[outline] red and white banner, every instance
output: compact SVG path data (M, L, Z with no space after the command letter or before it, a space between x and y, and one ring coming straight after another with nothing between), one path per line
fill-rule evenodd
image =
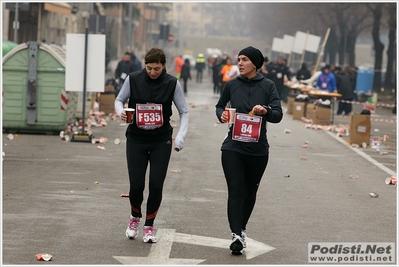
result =
M351 101L345 100L338 100L338 102L348 103L355 104L363 105L366 104L371 104L376 106L389 107L394 107L397 105L395 104L389 104L379 103L379 104L377 103L373 104L375 103L370 103L366 101L366 102Z

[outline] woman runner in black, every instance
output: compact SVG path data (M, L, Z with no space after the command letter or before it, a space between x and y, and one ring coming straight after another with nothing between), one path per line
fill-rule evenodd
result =
M126 147L126 154L130 186L129 197L131 209L130 219L126 232L126 236L131 239L136 239L139 233L138 227L142 216L141 205L143 201L143 193L145 186L145 178L148 162L150 166L149 173L149 190L143 236L143 243L156 243L155 231L153 227L154 221L161 203L163 187L172 150L172 135L173 129L170 124L170 118L172 114L172 103L174 103L179 113L180 119L180 128L176 136L174 150L179 151L183 149L184 142L188 127L189 116L181 85L177 79L166 72L166 58L162 49L152 47L145 57L145 66L143 70L130 73L126 79L115 101L115 109L122 120L126 122L126 114L124 110L124 104L128 99L128 107L136 109L132 122L128 127L126 131L127 142Z
M257 73L257 69L262 67L264 58L261 52L255 48L250 46L241 50L238 55L238 64L240 75L227 82L224 90L216 106L216 117L223 123L228 122L228 116L225 109L228 105L236 110L234 123L230 126L228 134L221 147L221 161L228 188L228 196L227 213L232 235L232 241L230 248L233 254L241 254L241 250L246 247L246 226L256 202L256 194L262 177L267 165L269 156L269 146L266 134L266 122L279 123L282 119L283 115L279 96L274 82Z

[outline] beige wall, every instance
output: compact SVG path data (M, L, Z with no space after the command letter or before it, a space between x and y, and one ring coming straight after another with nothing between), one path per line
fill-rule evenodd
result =
M5 4L3 1L2 6L2 39L4 40L8 40L9 30L9 10L7 9L5 9ZM14 40L9 40L12 41Z

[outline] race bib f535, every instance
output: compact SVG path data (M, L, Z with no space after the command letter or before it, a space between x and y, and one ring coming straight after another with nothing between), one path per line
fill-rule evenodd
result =
M162 105L160 104L136 104L136 121L138 128L140 128L146 130L152 130L161 127L163 124L163 116Z

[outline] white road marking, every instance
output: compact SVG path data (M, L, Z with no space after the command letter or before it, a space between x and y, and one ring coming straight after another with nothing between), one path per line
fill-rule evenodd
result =
M394 176L396 177L396 173L388 168L371 157L360 150L353 147L347 145L343 139L338 137L334 134L332 132L326 131L325 132L343 144L348 147L361 156L373 164L378 167L382 170L388 173L389 175Z
M175 229L159 229L156 234L158 242L151 245L151 249L148 257L112 256L117 260L123 264L129 265L142 264L154 264L177 265L196 265L205 261L207 259L181 259L169 258L173 243L173 242L219 248L229 250L231 240L225 239L178 233L175 232ZM247 238L247 247L243 251L246 258L248 260L268 252L275 249L275 248L268 245L249 238Z
M212 247L228 249L232 241L228 239L224 239L209 237L194 235L185 234L179 233L175 234L174 242L205 246ZM247 247L243 251L245 255L247 260L251 259L275 249L275 248L247 237L246 239Z
M112 256L117 260L126 265L146 264L153 265L153 264L158 265L196 265L206 260L186 259L181 259L169 258L174 238L175 233L175 229L159 229L156 233L157 239L157 243L151 244L151 249L148 257L136 257ZM140 242L142 240L135 240Z

